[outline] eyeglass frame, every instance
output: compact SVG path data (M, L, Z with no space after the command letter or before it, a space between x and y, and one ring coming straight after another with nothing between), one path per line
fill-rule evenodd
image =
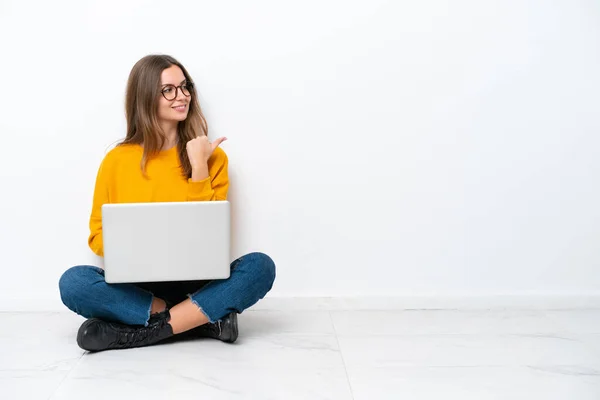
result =
M168 101L172 101L176 99L178 96L178 90L181 90L182 94L186 97L190 97L192 94L192 90L194 86L193 82L186 82L177 86L170 84L164 85L160 92L163 97ZM175 95L172 99L167 98L164 92L164 89L168 87L175 88ZM186 95L183 90L183 86L187 86L189 94L190 95Z

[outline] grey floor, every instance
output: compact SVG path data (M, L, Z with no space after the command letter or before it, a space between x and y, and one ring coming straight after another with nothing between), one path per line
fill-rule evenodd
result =
M320 311L291 312L250 310L240 315L240 338L236 344L230 345L212 340L198 340L137 349L90 354L78 349L74 335L83 318L67 313L0 313L0 377L1 397L7 399L201 399L398 399L529 399L565 399L573 400L600 399L600 310L546 311Z

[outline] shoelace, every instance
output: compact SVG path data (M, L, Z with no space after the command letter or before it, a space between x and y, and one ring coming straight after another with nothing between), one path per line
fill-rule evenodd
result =
M219 338L222 334L222 329L221 320L216 321L218 322L213 323L209 323L200 328L200 330L213 334Z
M117 338L114 344L121 346L129 344L134 345L143 341L159 335L159 333L162 327L162 324L157 324L159 325L145 327L129 331L118 331Z

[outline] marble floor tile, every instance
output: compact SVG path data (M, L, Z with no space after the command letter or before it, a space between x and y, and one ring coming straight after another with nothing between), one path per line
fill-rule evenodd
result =
M3 399L80 399L83 392L89 399L157 397L162 398L267 399L455 399L548 399L583 400L599 398L600 354L600 310L536 311L503 310L490 311L297 311L249 310L239 316L241 337L232 345L209 339L179 342L129 350L92 353L83 352L75 343L77 329L84 319L71 313L0 313L0 326L20 329L0 329L0 384Z
M404 311L332 311L331 314L336 332L340 335L350 335L357 334L361 335L430 334L550 334L564 332L563 324L547 315L545 311L514 310L466 311L444 310L406 310Z
M8 327L18 327L18 329L0 329L0 371L69 371L84 353L77 345L75 340L77 329L83 320L63 313L52 313L48 314L34 313L15 314L11 313L0 313L0 325Z
M328 311L292 311L288 312L280 311L256 311L248 310L238 316L241 337L248 337L278 335L335 335L330 315Z
M548 311L547 315L561 325L563 330L574 333L600 333L600 310L591 309L589 310L575 310L553 311Z
M55 337L60 337L61 339L75 338L77 330L85 319L73 313L67 312L44 312L36 313L30 312L24 313L4 312L0 312L0 322L5 329L0 329L0 340L12 338L23 338L48 336Z
M515 367L402 367L380 368L353 368L348 371L355 400L395 400L400 399L423 400L528 400L536 399L551 400L595 400L600 398L600 368L582 367L535 367L517 366Z
M0 332L0 383L1 393L0 398L13 399L48 399L72 369L79 361L84 353L75 343L75 332L83 320L79 317L62 313L0 313L0 324L3 328Z
M137 349L86 354L56 392L52 399L75 399L92 381L96 390L86 397L90 399L104 399L121 394L126 397L184 398L190 396L197 398L236 399L352 399L344 364L334 336L288 336L255 337L245 338L232 345L208 339L180 342Z
M1 394L0 398L14 400L23 400L48 399L57 389L69 373L69 371L50 371L31 369L33 370L0 370L0 382Z
M83 351L74 343L60 343L54 338L25 338L17 340L13 339L9 340L2 339L0 342L0 371L6 371L13 370L17 371L22 370L59 371L70 370L75 363L81 358Z
M357 367L442 366L448 367L463 366L508 366L531 365L590 365L599 363L599 358L591 349L589 344L576 337L541 336L537 335L504 335L500 336L486 335L391 335L387 336L338 336L340 346L347 368Z
M346 373L343 368L323 369L316 367L287 370L264 368L232 368L226 371L207 368L188 368L184 370L163 370L159 368L154 372L121 371L108 375L101 373L89 375L71 374L54 394L51 400L81 400L81 393L86 392L86 400L102 400L116 398L210 399L228 400L235 399L277 400L298 399L351 400L352 396ZM90 386L95 389L90 392Z

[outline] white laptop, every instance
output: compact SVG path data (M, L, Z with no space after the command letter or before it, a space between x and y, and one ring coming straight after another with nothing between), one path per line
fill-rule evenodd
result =
M197 202L125 203L102 205L102 212L105 281L108 283L147 282L226 279L230 274L230 205L228 201L202 201Z

